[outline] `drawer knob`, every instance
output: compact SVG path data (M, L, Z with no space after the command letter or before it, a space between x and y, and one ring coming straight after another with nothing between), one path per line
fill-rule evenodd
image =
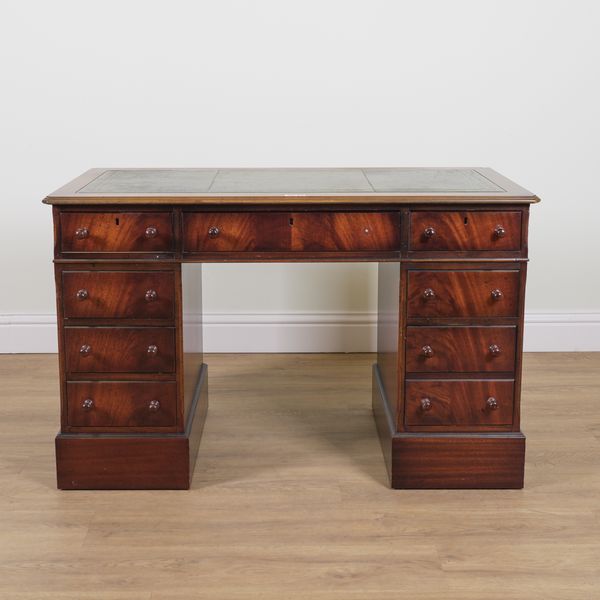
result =
M147 351L148 355L153 356L157 355L158 351L158 346L153 344L148 346Z
M89 411L90 410L93 408L94 404L93 400L89 398L83 400L82 405L83 410Z
M503 296L503 292L499 289L495 289L491 291L491 296L493 300L500 300Z
M77 228L75 231L75 238L80 239L84 239L88 238L89 234L89 230L84 227L80 227L82 228Z
M150 289L145 292L145 300L148 302L152 302L157 300L158 296L156 291L151 289Z
M436 234L436 232L434 228L430 226L425 228L423 233L425 238L429 239L434 237Z
M212 226L208 229L208 233L209 237L213 238L217 237L220 233L220 229L219 228L215 226Z
M489 347L489 351L493 356L497 356L501 354L501 348L496 344L491 344Z
M91 346L87 344L83 344L80 348L79 352L81 356L86 357L84 356L89 356L91 352Z
M148 408L151 412L155 412L159 410L160 406L160 402L157 400L153 400L149 402Z
M492 410L497 410L499 406L497 400L493 397L489 397L486 402L486 405L487 409Z
M89 296L89 294L87 290L85 289L81 289L77 291L76 296L79 300L84 300L88 298Z
M149 239L155 238L158 234L158 232L157 228L153 226L150 226L145 229L145 237Z
M426 358L430 358L434 355L434 351L430 345L425 345L422 347L421 354Z
M422 398L420 402L420 406L421 410L425 412L431 410L432 406L432 401L428 398Z
M430 300L434 298L435 298L435 294L434 290L430 288L426 288L423 292L422 295L425 300Z
M494 236L499 239L505 237L506 233L506 231L504 227L500 225L497 225L494 230Z

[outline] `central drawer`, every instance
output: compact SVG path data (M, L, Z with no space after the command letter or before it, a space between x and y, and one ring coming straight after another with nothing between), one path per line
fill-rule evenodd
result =
M91 327L65 327L65 338L66 370L71 373L172 373L175 369L175 328L146 327L142 328Z
M400 249L400 218L397 212L359 212L322 211L318 212L192 212L184 214L184 231L183 236L184 252L351 252L396 251Z
M516 330L514 326L451 327L409 326L407 330L406 351L406 371L414 372L512 372L515 365Z
M68 420L70 427L161 427L174 426L176 422L176 383L160 381L146 382L96 382L98 381L67 382Z
M62 275L64 317L70 318L151 318L174 319L175 280L173 272L148 271L136 272L86 271L64 271Z

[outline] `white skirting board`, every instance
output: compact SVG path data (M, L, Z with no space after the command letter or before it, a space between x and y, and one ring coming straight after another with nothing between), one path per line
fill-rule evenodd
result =
M212 313L204 314L204 351L212 352L373 352L376 345L376 313L304 313L250 314ZM600 313L526 313L524 350L533 352L556 351L600 351ZM57 351L56 319L54 315L42 314L0 314L0 353L53 353ZM199 317L192 315L189 320L189 327L198 329Z

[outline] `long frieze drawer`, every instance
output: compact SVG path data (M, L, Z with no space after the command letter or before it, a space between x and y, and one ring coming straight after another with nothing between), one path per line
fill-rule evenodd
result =
M467 426L512 425L514 381L476 380L444 381L432 380L420 380L406 382L405 409L405 424L409 426Z
M501 327L414 327L407 327L406 354L406 371L411 372L512 372L514 368L515 358L516 328L511 326Z
M175 328L160 328L156 327L136 328L90 327L65 327L65 340L66 370L71 373L128 373L173 373L175 368Z
M292 212L248 213L200 212L184 214L184 252L349 252L396 251L400 249L400 218L398 213L350 212Z
M167 252L173 250L173 228L171 212L63 212L60 216L61 251L78 253L94 252Z
M424 251L518 251L521 247L521 211L413 211L410 217L410 236L409 246L411 250Z
M199 212L197 213L184 213L184 226L183 239L185 252L237 252L290 251L290 218L289 213L279 212L264 213L260 212L237 213L229 212Z
M410 271L408 275L408 317L505 317L518 316L519 296L519 271L476 271L472 270L454 271Z
M63 276L63 299L64 317L69 318L155 318L170 319L174 318L175 284L173 272L160 271L126 272L98 271L64 271Z
M69 425L75 427L164 427L176 425L176 411L177 387L175 382L154 381L154 382L67 382L68 416Z

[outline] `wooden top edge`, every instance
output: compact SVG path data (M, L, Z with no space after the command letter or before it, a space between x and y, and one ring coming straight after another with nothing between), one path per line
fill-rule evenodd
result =
M486 191L464 192L460 191L420 192L409 191L401 192L382 192L370 191L319 193L168 193L80 193L80 191L105 172L113 169L96 168L90 169L46 197L42 202L51 205L137 205L175 205L282 204L410 204L450 203L519 204L532 204L541 201L537 196L490 168L478 167L461 167L460 169L473 170L505 191ZM344 170L363 171L359 167L340 168L334 167L335 171ZM454 167L427 167L423 170L436 169L458 169ZM181 169L196 171L219 171L219 169ZM392 169L395 167L368 167L367 169ZM152 170L152 169L119 169L119 171ZM251 169L257 171L274 170L279 169ZM316 168L325 172L328 168Z

